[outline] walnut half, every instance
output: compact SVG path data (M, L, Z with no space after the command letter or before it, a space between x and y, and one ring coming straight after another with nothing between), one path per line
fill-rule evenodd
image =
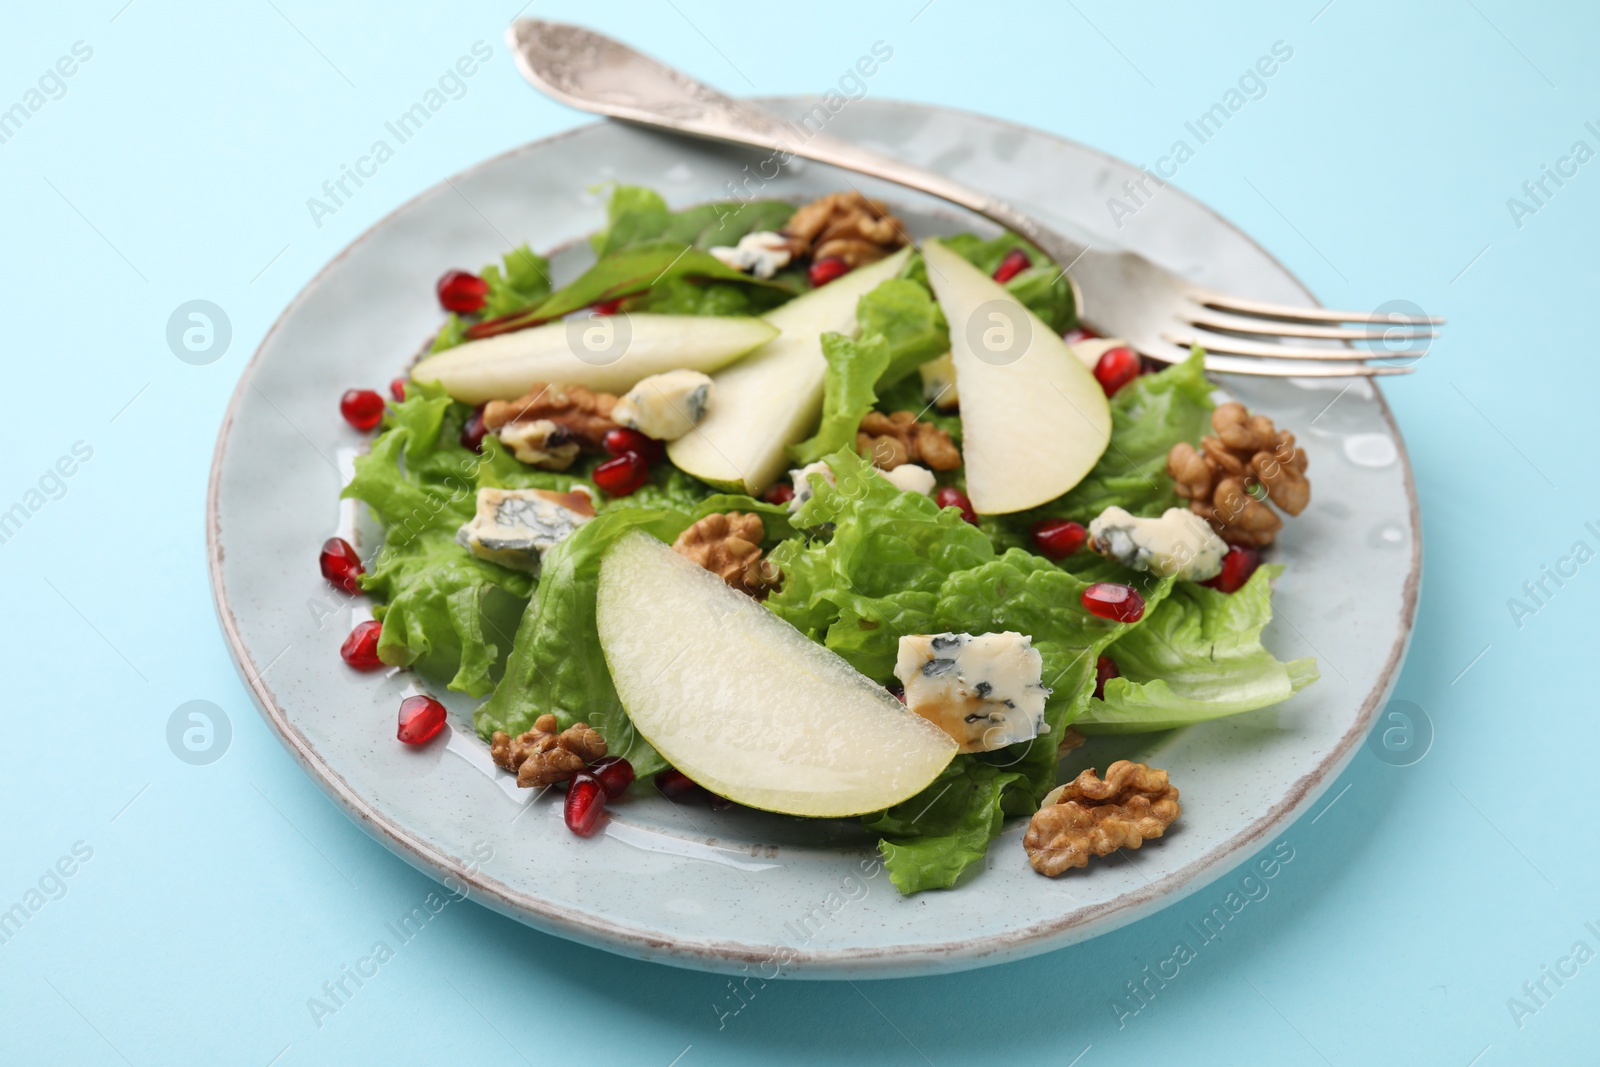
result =
M1272 544L1283 521L1259 496L1262 492L1288 515L1299 515L1310 501L1310 487L1305 475L1307 455L1298 448L1293 434L1276 428L1269 417L1250 414L1244 405L1232 401L1216 407L1211 420L1214 434L1202 438L1199 450L1184 441L1173 446L1168 455L1167 469L1178 495L1190 501L1190 510L1207 519L1227 543L1260 547Z
M891 414L870 410L862 419L857 432L857 451L881 470L893 470L906 463L916 463L936 471L954 470L961 465L961 456L949 433L929 423L922 423L911 411L897 411Z
M903 226L882 202L868 199L859 192L851 191L828 194L797 209L784 228L784 234L791 238L793 253L798 256L809 255L815 260L837 255L853 268L882 259L906 244Z
M1096 777L1093 767L1082 772L1077 779L1052 791L1032 818L1023 841L1033 869L1053 878L1070 868L1086 866L1091 856L1105 856L1122 847L1139 848L1144 840L1161 837L1180 814L1179 791L1169 783L1166 771L1120 759L1109 766L1104 781Z
M722 578L731 587L761 600L780 581L781 575L775 565L762 558L761 542L764 536L764 525L760 516L752 513L728 512L708 515L687 528L672 544L673 550Z
M496 731L491 738L491 755L496 765L517 774L517 785L524 788L542 788L570 779L589 764L605 755L608 747L599 733L583 722L558 733L556 716L547 713L536 720L532 729L514 738L504 732Z

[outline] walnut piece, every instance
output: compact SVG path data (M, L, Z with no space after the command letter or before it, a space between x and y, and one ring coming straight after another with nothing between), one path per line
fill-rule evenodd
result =
M516 773L518 786L525 788L543 788L570 779L590 763L604 756L607 750L605 742L598 732L581 722L558 733L556 716L547 713L536 720L532 729L514 738L504 732L496 731L491 738L491 756L498 766Z
M887 414L870 410L860 423L857 435L857 451L870 459L878 469L892 470L906 463L913 462L937 471L953 470L961 465L961 457L948 432L928 423L919 422L914 414L906 410Z
M1093 767L1084 771L1073 781L1053 790L1032 818L1023 841L1033 869L1052 878L1071 868L1086 866L1091 856L1105 856L1120 848L1139 848L1144 840L1161 837L1181 812L1178 790L1169 783L1166 771L1121 759L1108 767L1104 782L1096 777Z
M1198 450L1184 441L1173 446L1167 457L1167 469L1178 495L1190 501L1190 510L1205 518L1228 543L1261 547L1272 544L1283 522L1259 496L1263 489L1268 499L1289 515L1299 515L1310 502L1310 486L1305 476L1308 460L1305 452L1297 447L1293 433L1277 429L1269 417L1250 414L1243 404L1231 402L1216 407L1211 420L1214 434L1203 438Z
M498 433L510 423L546 420L564 427L583 444L592 448L598 448L605 433L619 425L610 417L618 398L612 394L596 392L580 385L534 383L524 396L510 401L489 401L484 408L483 421L486 430Z
M728 512L708 515L687 528L672 544L673 550L722 578L731 587L761 600L778 583L782 576L775 565L763 559L760 544L764 536L764 525L760 516L752 513Z
M853 268L882 259L907 243L902 224L880 201L870 200L857 191L828 194L799 208L784 228L785 235L791 238L793 254L798 258L809 254L814 260L836 255Z

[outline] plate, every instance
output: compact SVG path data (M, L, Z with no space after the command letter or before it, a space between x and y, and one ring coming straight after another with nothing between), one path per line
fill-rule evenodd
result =
M564 830L559 803L531 800L493 767L470 727L471 700L450 693L451 734L417 751L394 740L396 706L414 683L410 673L367 675L348 670L336 652L365 602L343 598L317 574L318 546L354 513L335 498L365 440L339 419L336 400L346 387L387 383L440 321L431 289L441 271L497 260L510 240L563 251L553 261L559 285L589 262L584 236L604 223L603 199L591 188L607 180L655 186L676 206L740 195L805 199L847 187L845 175L814 163L776 170L763 154L675 139L615 124L596 124L516 149L423 192L359 237L307 285L273 326L244 372L220 430L208 494L208 549L215 600L226 639L267 722L307 773L369 834L453 891L549 933L635 957L698 969L807 978L879 977L948 972L1024 957L1090 938L1154 912L1213 881L1266 846L1319 796L1360 746L1395 679L1411 630L1421 572L1417 500L1399 431L1372 384L1229 378L1226 390L1296 432L1310 456L1313 506L1286 527L1275 557L1286 564L1266 642L1280 658L1316 655L1323 678L1284 705L1166 734L1093 740L1064 762L1064 775L1126 756L1166 768L1183 792L1184 815L1164 839L1052 881L1031 871L1020 843L1026 820L1015 820L991 849L985 868L957 890L902 898L874 860L873 840L855 824L676 806L652 795L615 805L605 833L583 840ZM1122 244L1212 287L1290 304L1314 302L1292 275L1244 234L1173 187L1162 188L1117 230L1104 204L1138 169L1052 135L954 111L864 98L832 116L827 130L1001 195L1054 226L1101 244ZM851 184L891 201L916 235L991 227L909 192L850 176ZM784 97L763 103L796 117L815 101Z

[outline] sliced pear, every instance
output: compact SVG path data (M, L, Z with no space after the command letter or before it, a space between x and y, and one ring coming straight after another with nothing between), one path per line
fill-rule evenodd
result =
M780 330L780 335L744 360L713 375L714 408L696 429L668 445L668 456L677 467L717 487L757 495L774 482L789 465L788 447L811 434L820 416L826 367L819 340L824 332L856 335L856 302L883 281L897 275L911 254L909 247L881 261L857 269L768 313L764 320Z
M931 239L922 246L930 281L950 326L952 353L960 395L963 458L969 498L978 514L1002 514L1024 510L1049 501L1074 488L1092 468L1108 446L1112 417L1103 389L1065 341L998 283L937 241Z
M534 383L575 384L606 392L622 394L643 378L679 368L712 373L777 336L778 328L759 318L640 314L565 320L463 344L422 360L412 370L413 380L440 382L453 399L472 404L523 396Z
M914 796L935 779L957 753L957 743L937 726L910 712L888 692L742 592L648 535L635 531L618 540L601 561L597 599L597 630L615 686L635 728L674 766L711 791L753 808L809 817L848 817L886 808Z

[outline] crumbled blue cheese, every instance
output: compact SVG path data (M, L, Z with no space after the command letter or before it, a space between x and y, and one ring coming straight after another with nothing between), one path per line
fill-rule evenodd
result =
M545 553L595 515L592 502L586 492L561 493L538 489L505 490L484 487L477 492L475 518L458 529L457 541L477 557L511 568L537 573Z
M670 441L685 435L705 417L709 406L713 384L710 377L698 371L679 369L647 377L636 384L614 405L611 418L620 425L634 429L654 439Z
M992 751L1049 732L1044 720L1046 699L1051 691L1042 684L1042 657L1027 635L1009 631L977 635L949 633L900 637L895 675L903 684L907 708L940 727L958 741L961 752Z
M761 231L744 235L735 246L716 246L709 249L710 254L730 268L764 279L771 278L793 259L791 240L778 232Z
M792 513L797 512L802 505L811 499L814 494L808 476L812 474L819 474L829 486L836 486L836 480L832 470L824 461L817 461L798 469L789 470L795 493L788 504L788 510Z
M578 455L581 445L566 426L550 420L535 419L513 421L503 426L495 433L499 440L519 461L539 468L551 470L566 470Z
M924 399L942 412L953 410L959 406L953 357L948 351L942 356L924 363L919 367Z
M1106 508L1089 526L1091 545L1095 551L1132 569L1148 571L1162 577L1173 576L1192 581L1208 580L1220 573L1227 546L1204 519L1187 509L1170 507L1158 518L1139 518L1118 506Z
M881 475L902 491L918 493L924 495L931 495L936 485L935 477L932 471L917 464L905 463L891 470L879 471Z

